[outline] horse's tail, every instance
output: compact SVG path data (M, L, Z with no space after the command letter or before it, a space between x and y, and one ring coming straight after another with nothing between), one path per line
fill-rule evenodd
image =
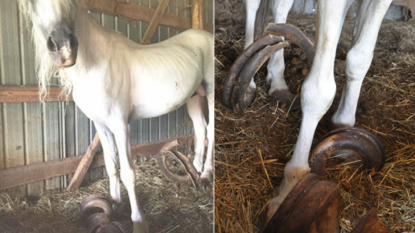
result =
M264 31L269 22L269 18L273 6L274 0L261 0L261 2L258 10L256 15L255 26L255 41L260 38L264 37Z

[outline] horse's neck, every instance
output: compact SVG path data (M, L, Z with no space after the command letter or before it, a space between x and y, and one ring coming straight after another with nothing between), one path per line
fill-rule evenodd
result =
M105 58L105 54L108 49L108 40L107 31L98 24L96 20L83 9L80 9L78 15L76 24L77 31L76 35L78 38L79 43L77 61L77 66L74 67L78 69L78 72L84 72L94 67L100 63Z

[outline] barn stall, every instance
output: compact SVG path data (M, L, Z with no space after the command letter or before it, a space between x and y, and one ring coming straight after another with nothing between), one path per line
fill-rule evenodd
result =
M377 214L383 223L396 232L414 232L414 228L415 166L413 158L415 154L415 127L414 123L415 105L414 91L415 79L415 45L414 40L415 20L401 21L410 18L411 1L394 1L395 5L391 5L380 30L373 60L362 86L356 117L356 126L371 132L380 139L386 150L386 164L380 172L372 176L352 164L327 166L325 176L320 179L334 182L340 188L342 201L340 220L341 232L350 232L364 215L373 207L377 208ZM227 74L237 57L242 53L244 44L244 9L241 1L223 0L215 4L215 58L216 119L215 144L215 226L216 232L258 232L268 205L283 177L283 170L293 152L298 136L301 118L301 110L291 111L287 105L271 105L265 78L267 73L265 64L256 75L257 91L253 104L242 114L236 114L222 104L222 89ZM352 38L355 10L352 6L345 23L337 49L334 74L337 86L336 96L331 107L318 126L314 137L312 149L332 129L331 118L338 105L345 78L344 65L346 57ZM302 83L310 68L304 52L292 43L284 52L286 68L285 79L292 93L299 93ZM315 12L317 5L313 0L296 0L287 21L300 29L310 38L315 38Z
M76 106L72 101L59 96L60 88L57 82L51 88L45 103L40 103L35 70L33 46L31 40L31 25L19 11L16 0L8 0L0 2L0 143L0 232L87 232L79 223L79 204L87 196L91 194L107 195L109 188L108 180L102 178L106 175L99 141L92 123ZM140 162L136 162L137 194L152 232L210 232L213 227L213 201L211 192L202 192L190 186L177 184L166 179L159 170L155 157L162 146L173 139L178 139L182 143L182 147L187 153L192 147L193 126L184 106L176 111L157 118L140 120L130 126L132 153ZM213 31L213 0L127 0L123 1L107 0L83 0L91 14L106 28L115 30L134 41L143 44L157 43L192 27ZM129 219L129 204L126 191L122 189L123 198L125 209L123 218Z

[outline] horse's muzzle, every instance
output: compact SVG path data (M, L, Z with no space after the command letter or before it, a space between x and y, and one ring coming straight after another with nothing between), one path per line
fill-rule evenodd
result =
M47 41L47 47L49 51L52 58L57 66L65 68L75 65L77 57L78 45L78 39L67 26L63 25L58 25L50 34Z

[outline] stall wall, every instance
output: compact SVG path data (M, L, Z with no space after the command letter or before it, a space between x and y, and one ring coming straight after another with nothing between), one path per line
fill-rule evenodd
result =
M0 104L0 169L4 169L79 155L84 153L96 133L93 124L76 106L73 102L51 102L46 104L36 103L8 103ZM18 10L17 0L0 0L0 85L36 85L37 81L35 73L33 47L31 40L30 24ZM146 119L133 123L130 128L132 144L155 141L162 139L175 137L181 135L189 135L193 133L191 122L184 106L178 110L158 118ZM147 28L149 23L134 21L129 22L119 17L92 12L91 14L106 28L116 30L139 44ZM60 188L65 188L69 179L66 175L55 178L38 182L6 191L24 194L38 194L45 190ZM191 0L171 0L167 11L172 14L191 18ZM152 43L161 41L178 34L180 30L163 26L159 26L153 38ZM213 0L204 0L205 22L213 23ZM158 5L158 0L117 0L154 8ZM86 180L91 181L103 176L103 168L97 168L87 174Z

